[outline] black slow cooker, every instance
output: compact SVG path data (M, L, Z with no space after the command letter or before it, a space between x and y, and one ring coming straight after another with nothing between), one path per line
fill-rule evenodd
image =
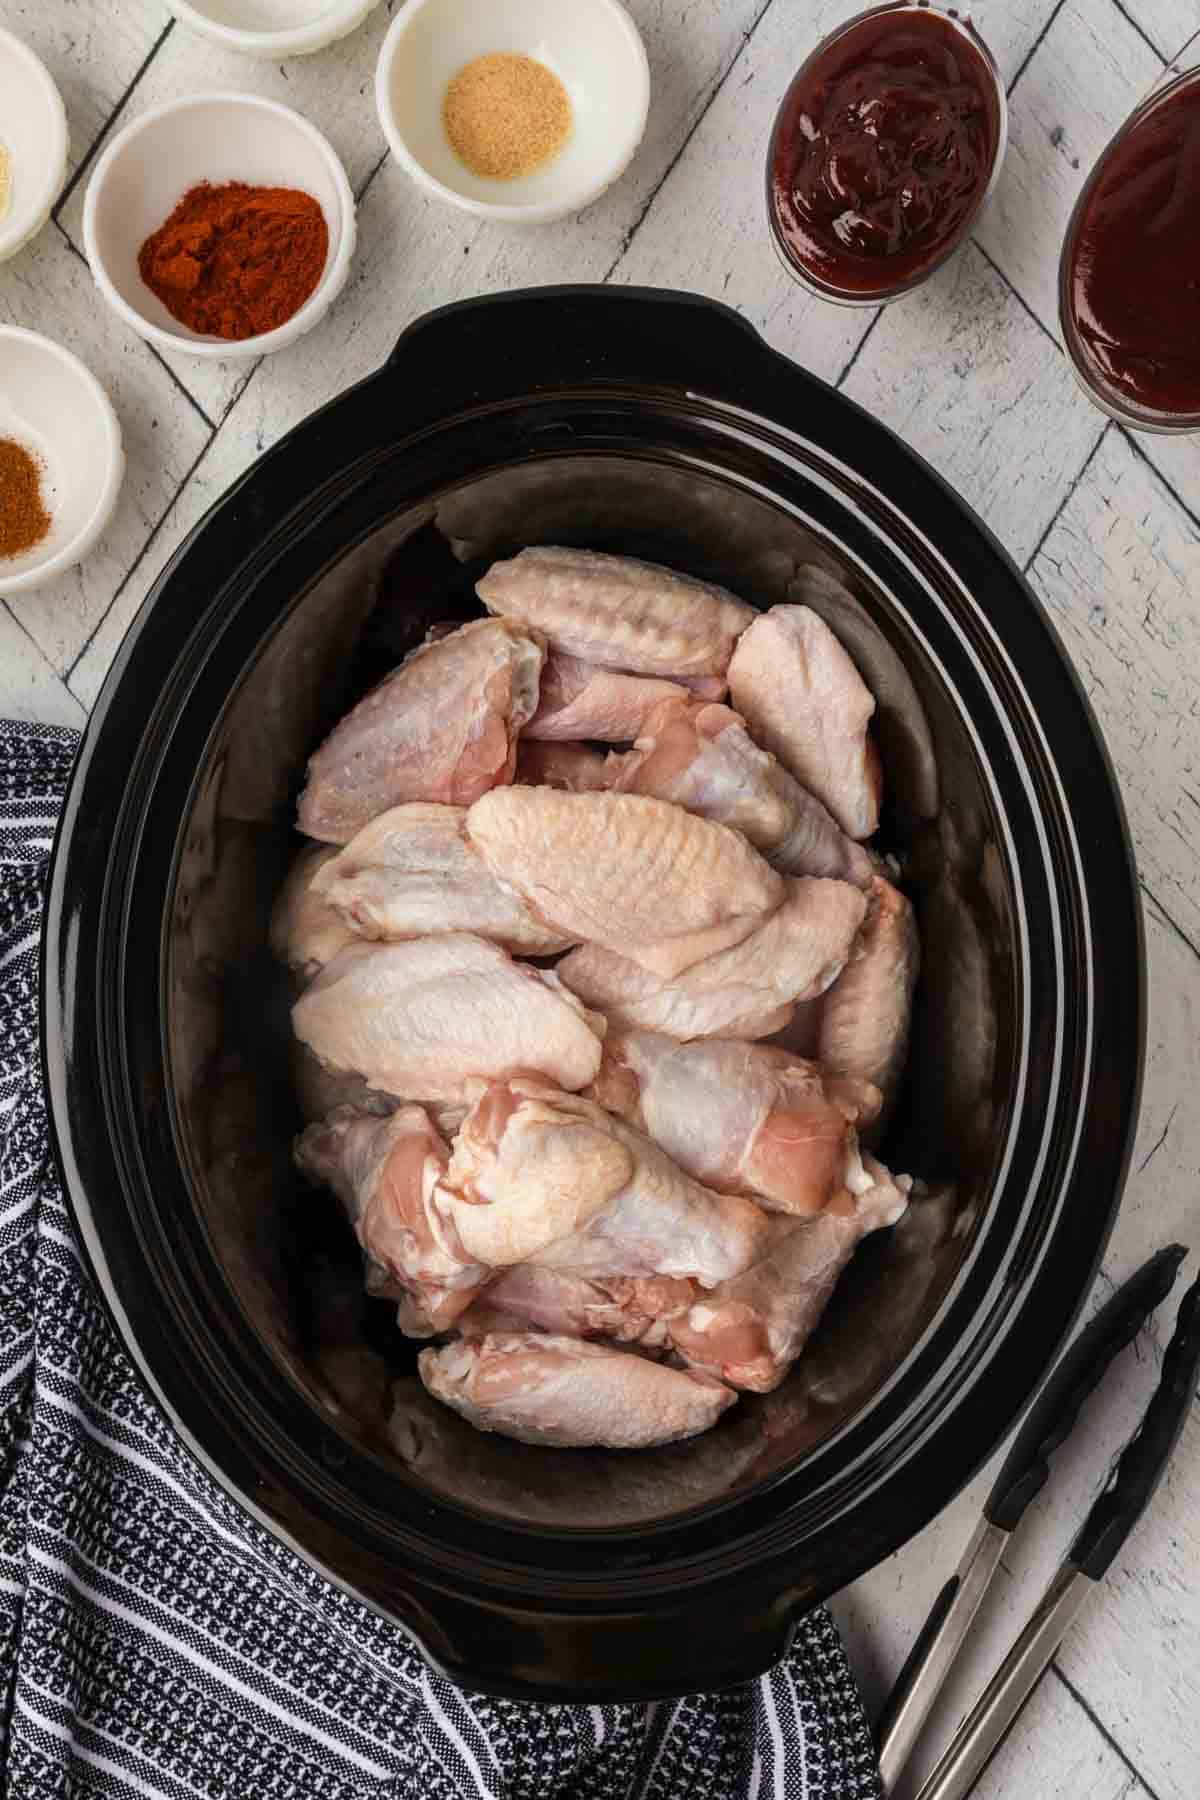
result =
M209 513L162 575L124 641L86 732L57 836L45 939L44 1046L58 1157L94 1279L145 1382L192 1450L230 1493L327 1576L404 1626L452 1677L499 1693L574 1700L674 1694L749 1678L783 1653L797 1617L902 1544L942 1507L1001 1439L1032 1392L1086 1293L1118 1205L1136 1115L1143 1042L1144 973L1137 885L1121 805L1096 724L1052 629L1017 571L964 504L884 427L765 345L733 312L686 295L568 287L448 307L407 329L385 368L311 417L260 461ZM423 1397L387 1307L364 1297L353 1242L330 1197L302 1185L288 1158L299 1115L289 1062L286 984L265 948L269 908L294 845L293 808L306 757L339 713L439 620L477 612L472 583L491 558L546 540L633 553L718 581L760 607L799 596L833 608L880 697L879 735L892 782L882 836L917 904L925 949L910 1068L884 1156L923 1181L906 1221L863 1246L807 1354L777 1395L745 1400L700 1440L644 1453L556 1452L485 1437ZM921 736L936 754L937 782L909 778Z

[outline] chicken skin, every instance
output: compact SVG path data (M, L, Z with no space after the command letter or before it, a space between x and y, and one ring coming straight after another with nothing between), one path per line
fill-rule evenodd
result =
M339 954L303 993L292 1012L294 1034L330 1068L361 1075L371 1088L421 1101L459 1102L473 1097L476 1081L518 1070L535 1070L566 1088L581 1088L594 1078L599 1067L601 1021L593 1019L554 974L517 965L499 946L467 933L446 934L393 944L359 944Z
M613 1026L666 1033L681 1040L710 1037L759 1038L781 1031L790 1021L795 1003L825 992L842 971L867 908L862 891L842 882L800 877L786 881L787 900L758 929L732 948L711 956L673 978L656 975L635 961L589 942L569 953L557 967L562 981L589 1006L601 1011Z
M532 1264L517 1264L501 1272L456 1323L463 1335L481 1335L494 1330L530 1329L586 1339L604 1338L657 1351L669 1347L669 1322L687 1313L703 1291L692 1279L652 1276L590 1279L571 1272Z
M653 708L631 753L613 763L611 786L617 791L644 794L673 802L700 816L738 829L780 873L841 879L866 888L874 870L868 854L844 833L823 805L802 787L774 756L756 746L739 715L725 706L687 699L669 700Z
M649 563L587 550L547 546L524 549L512 560L494 563L475 589L489 611L537 628L555 649L604 667L664 677L725 675L735 641L755 617L754 610L716 586Z
M748 1194L771 1211L794 1214L818 1213L842 1188L849 1172L857 1168L856 1126L861 1116L873 1117L878 1108L879 1093L868 1081L829 1078L818 1066L764 1045L716 1039L684 1043L656 1032L611 1032L606 1040L600 1074L589 1093L605 1106L640 1127L694 1178L719 1191Z
M708 1429L736 1400L736 1395L719 1381L698 1371L668 1368L621 1349L562 1336L512 1332L461 1340L422 1352L418 1360L420 1378L429 1392L479 1428L534 1444L562 1447L644 1448L692 1437Z
M749 1266L762 1252L768 1229L765 1215L750 1199L711 1192L683 1172L646 1136L591 1101L525 1078L492 1084L463 1123L442 1187L466 1254L497 1269L526 1261L602 1281L616 1276L694 1279L707 1288Z
M649 713L662 702L685 697L687 690L674 682L601 667L557 650L550 650L543 668L538 709L523 731L525 739L557 741L586 739L617 743L631 741L638 736Z
M920 946L913 908L905 896L883 878L874 879L867 917L847 967L822 1002L818 1047L819 1061L833 1075L871 1082L881 1093L881 1112L890 1107L906 1059L913 997L920 966Z
M668 977L743 941L785 898L784 880L732 829L697 818L671 803L627 794L562 792L551 788L514 786L492 791L470 808L466 833L493 875L516 891L541 919L575 940L584 939L633 958L642 967Z
M362 938L396 941L445 932L471 932L495 941L514 953L532 956L556 954L573 940L541 922L517 896L497 882L465 836L466 808L414 801L393 808L367 824L344 848L325 859L312 877L312 891Z
M335 852L331 847L313 845L295 857L271 914L269 942L274 955L304 980L310 980L343 949L359 940L357 931L313 887L314 880Z
M853 662L826 624L809 608L784 603L759 616L740 639L729 667L730 694L758 745L769 751L826 807L845 833L857 841L871 836L878 827L882 780L879 757L867 730L876 704Z
M309 760L307 782L297 807L300 830L321 841L344 845L373 818L404 801L430 801L467 806L495 785L512 780L518 733L536 710L545 645L537 634L502 620L476 620L437 640L423 644L342 719Z
M911 1183L908 1177L895 1178L869 1157L859 1175L816 1217L775 1221L771 1247L755 1266L698 1300L685 1317L672 1319L669 1331L674 1348L689 1363L739 1388L768 1393L779 1384L813 1332L841 1274L858 1244L871 1232L894 1224L906 1210Z
M376 1293L403 1292L400 1326L411 1335L430 1336L451 1326L491 1273L464 1253L451 1223L437 1206L437 1190L450 1158L447 1146L422 1107L405 1105L384 1118L363 1115L346 1106L325 1121L308 1127L296 1141L295 1162L311 1177L332 1187L344 1206L368 1262L368 1290Z

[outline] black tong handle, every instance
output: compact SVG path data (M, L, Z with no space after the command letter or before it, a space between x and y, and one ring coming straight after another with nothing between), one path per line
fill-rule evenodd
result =
M1049 1477L1049 1458L1071 1432L1081 1408L1117 1354L1134 1339L1144 1322L1170 1291L1187 1250L1178 1244L1163 1247L1114 1293L1076 1339L1050 1376L1017 1436L983 1509L990 1523L1011 1532ZM1194 1322L1193 1382L1196 1358L1200 1356L1200 1315ZM1141 1482L1150 1460L1148 1452L1136 1462L1137 1480ZM1127 1530L1128 1523L1102 1563L1104 1569ZM1182 1422L1182 1413L1164 1453L1168 1455ZM1151 1486L1138 1503L1139 1510L1158 1478L1155 1472ZM1076 1547L1092 1525L1090 1517ZM1149 1414L1142 1431L1151 1424Z
M1174 1334L1165 1354L1160 1380L1138 1430L1123 1451L1110 1480L1092 1508L1069 1552L1068 1560L1094 1581L1100 1580L1156 1490L1184 1426L1200 1375L1200 1280L1196 1281L1180 1303Z

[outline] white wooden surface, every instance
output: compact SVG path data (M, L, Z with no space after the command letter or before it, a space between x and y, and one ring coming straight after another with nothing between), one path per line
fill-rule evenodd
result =
M762 158L774 108L792 69L820 32L855 9L854 0L630 0L650 49L655 91L648 138L623 183L581 218L539 233L498 230L425 201L386 157L372 108L373 61L397 0L385 0L360 32L321 56L273 67L228 56L173 22L160 0L4 0L0 18L39 49L60 83L71 119L73 184L41 239L0 271L0 317L50 332L80 352L109 388L124 426L130 469L115 522L86 565L50 589L0 605L0 712L82 724L124 630L164 562L208 505L261 450L313 407L378 364L406 323L440 301L520 285L572 278L662 284L708 292L741 309L774 345L845 389L908 438L972 501L1028 572L1052 612L1096 706L1126 793L1145 889L1152 1003L1148 1079L1133 1178L1095 1298L1168 1237L1200 1242L1200 869L1200 446L1190 440L1135 439L1102 418L1077 389L1059 350L1055 302L1056 257L1068 211L1093 158L1124 115L1200 27L1200 0L979 0L974 10L1010 84L1011 140L1004 176L971 247L919 294L881 314L835 309L807 297L783 275L766 240L761 215ZM106 133L165 95L223 87L253 88L297 104L332 136L360 196L360 244L353 276L338 306L311 338L257 367L160 358L105 312L80 255L81 202L89 164ZM978 1790L985 1800L1195 1800L1200 1791L1200 1414L1155 1505ZM922 1763L970 1700L1034 1599L1154 1381L1168 1319L1117 1371L1062 1464L1063 1479L1014 1550L974 1646L940 1712ZM919 1539L840 1598L837 1608L870 1703L877 1704L977 1515L987 1471Z

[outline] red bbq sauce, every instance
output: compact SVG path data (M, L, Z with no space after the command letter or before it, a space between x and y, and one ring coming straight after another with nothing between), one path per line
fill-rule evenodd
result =
M783 256L798 272L831 297L870 302L905 290L926 276L963 238L990 186L1003 140L1003 90L984 46L957 17L899 0L858 18L824 42L799 72L785 98L772 139L769 180L772 221Z
M1192 71L1138 109L1100 161L1079 202L1065 245L1061 289L1064 333L1077 368L1102 399L1135 412L1159 416L1164 424L1200 418L1200 76Z

